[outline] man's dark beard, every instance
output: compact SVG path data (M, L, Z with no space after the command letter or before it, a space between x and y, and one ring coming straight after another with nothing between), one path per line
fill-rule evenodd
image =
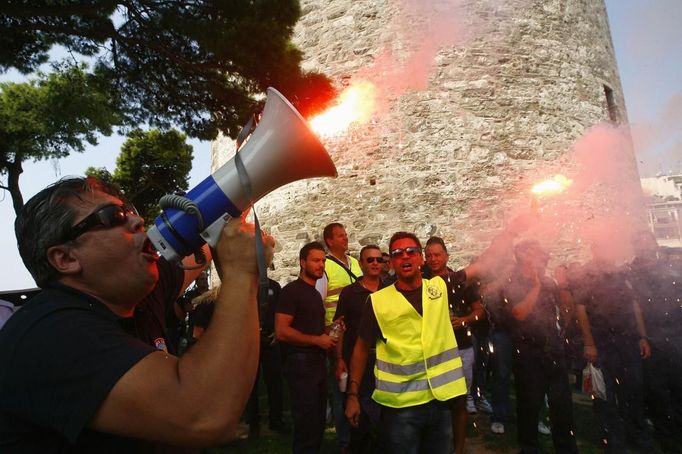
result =
M320 279L321 275L320 277L314 275L310 273L305 269L303 269L303 272L305 276L311 279L316 280Z

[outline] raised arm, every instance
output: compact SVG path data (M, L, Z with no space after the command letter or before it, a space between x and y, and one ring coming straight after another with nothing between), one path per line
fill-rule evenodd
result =
M466 275L466 285L470 285L478 281L487 281L496 278L503 274L503 270L509 266L513 256L513 243L515 238L522 232L528 229L530 225L534 222L536 216L531 214L524 214L513 219L502 232L495 237L488 248L484 251L476 261L464 268Z
M239 219L228 222L217 245L217 256L223 286L216 301L212 322L197 343L180 359L159 351L150 354L130 369L115 385L88 425L95 430L131 437L180 445L207 446L223 443L234 437L236 427L253 384L259 354L258 319L256 300L257 274L253 226L245 225ZM267 235L264 239L267 256L271 259L274 240Z

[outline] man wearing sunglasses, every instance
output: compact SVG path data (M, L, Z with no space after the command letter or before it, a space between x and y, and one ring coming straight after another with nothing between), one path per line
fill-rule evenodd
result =
M364 308L369 302L369 295L381 288L382 284L380 277L384 263L384 258L378 246L374 245L367 245L361 249L359 262L363 273L362 277L354 283L344 288L340 295L334 320L343 319L347 331L342 332L335 348L336 366L336 380L340 380L343 373L347 374L351 356L357 337ZM374 389L374 383L372 375L368 373L359 388L359 394L358 398L363 411L360 416L358 427L351 429L350 438L350 451L354 453L370 453L378 451L373 444L373 428L379 421L380 410L377 404L371 400L371 395ZM375 354L374 348L370 348L366 368L374 368Z
M137 307L170 295L158 295L168 277L144 232L143 221L117 190L94 178L69 178L48 187L28 201L14 224L21 258L42 290L0 332L0 452L60 452L155 452L155 444L182 446L216 445L232 438L253 382L258 354L258 319L255 299L257 275L253 229L238 220L229 221L216 248L215 256L224 290L219 293L212 325L182 359L171 355L159 346L150 345L147 332L138 333L134 318ZM266 255L272 257L273 238L265 237Z
M346 415L353 427L358 427L361 410L358 395L365 370L370 346L376 346L375 388L372 398L382 406L382 433L387 453L452 453L452 422L449 400L466 394L466 384L448 311L448 294L445 282L439 277L429 280L421 278L423 259L421 245L415 234L400 231L392 236L389 245L391 260L397 279L394 284L370 295L371 304L365 305L359 335L353 351L350 368L351 379L347 397Z

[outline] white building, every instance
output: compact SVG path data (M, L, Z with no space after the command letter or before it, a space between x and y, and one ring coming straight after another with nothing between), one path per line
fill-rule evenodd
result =
M682 174L641 179L642 189L649 199L647 207L647 213L649 226L656 236L659 245L670 247L682 247Z

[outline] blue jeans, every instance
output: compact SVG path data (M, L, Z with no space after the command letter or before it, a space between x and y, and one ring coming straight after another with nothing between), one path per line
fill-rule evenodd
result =
M489 349L488 345L489 337L487 336L475 337L473 339L475 358L472 385L468 393L474 397L483 396L486 388L486 383L487 365L489 361Z
M403 408L382 407L382 436L385 440L386 454L450 454L452 450L452 421L450 403L434 400L425 404Z
M493 410L491 422L507 423L509 404L510 380L512 371L513 357L513 344L510 338L506 332L499 331L495 331L490 336L493 346L493 352L490 356L492 368L491 403Z
M350 426L345 416L345 395L339 391L339 384L335 376L335 361L330 358L328 362L328 382L331 388L331 401L337 440L338 448L348 448L351 436L350 431Z

